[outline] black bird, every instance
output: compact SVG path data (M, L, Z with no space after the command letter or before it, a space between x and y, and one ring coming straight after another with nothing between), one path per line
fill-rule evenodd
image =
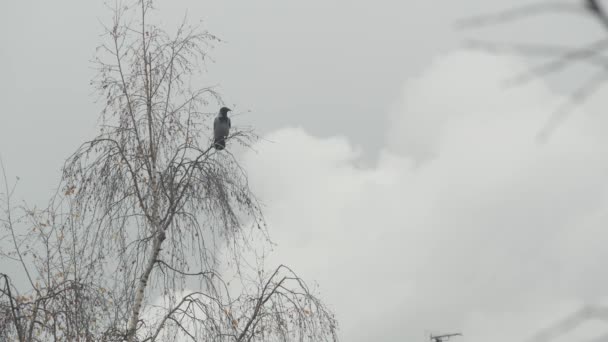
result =
M218 116L214 119L214 147L218 150L223 150L226 145L226 138L228 137L231 126L231 122L227 115L227 113L232 110L226 107L222 107L219 112Z

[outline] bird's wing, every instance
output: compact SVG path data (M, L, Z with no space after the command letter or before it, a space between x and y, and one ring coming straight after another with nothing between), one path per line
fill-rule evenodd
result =
M228 119L228 128L231 128L231 122L230 118L226 118Z

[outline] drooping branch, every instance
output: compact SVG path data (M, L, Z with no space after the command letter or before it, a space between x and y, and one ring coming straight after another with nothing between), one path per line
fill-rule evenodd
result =
M211 296L202 292L190 292L174 302L171 309L162 315L155 327L143 341L157 341L165 329L176 326L186 337L190 337L194 340L221 340L241 342L248 341L296 340L303 341L337 340L336 332L337 323L327 309L310 291L302 279L286 266L280 265L265 280L261 279L232 301L220 301L217 296ZM252 294L245 294L250 290ZM223 290L228 291L227 287Z

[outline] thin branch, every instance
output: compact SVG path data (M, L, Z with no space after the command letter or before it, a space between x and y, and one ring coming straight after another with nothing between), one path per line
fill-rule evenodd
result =
M457 21L455 26L460 29L477 28L485 26L496 25L510 22L521 19L539 15L552 12L581 13L581 7L568 2L558 1L546 1L527 5L516 8L513 8L489 14L481 15Z
M551 134L568 115L578 106L583 103L603 86L608 78L608 72L604 72L595 74L569 96L568 101L552 114L549 120L545 126L537 136L537 141L545 142Z

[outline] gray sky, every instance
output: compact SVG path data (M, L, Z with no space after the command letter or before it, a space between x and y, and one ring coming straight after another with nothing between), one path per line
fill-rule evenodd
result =
M271 261L289 263L310 281L318 281L322 297L338 313L344 341L423 341L429 332L464 331L464 341L511 341L526 337L586 303L598 303L605 299L608 279L604 268L607 214L605 181L608 165L603 102L596 98L561 125L549 143L541 146L534 141L554 105L564 100L563 93L574 86L581 71L505 92L499 84L525 67L525 61L457 50L464 38L479 37L500 41L581 44L597 39L602 32L595 22L561 14L477 31L455 32L452 24L459 18L530 1L352 1L178 1L156 1L161 22L169 26L177 23L187 8L190 20L202 19L206 28L226 41L211 54L217 62L209 65L209 84L219 84L228 104L244 114L234 119L236 124L253 126L273 143L261 142L255 153L243 155L255 189L266 203L272 237L278 244ZM100 106L93 103L90 61L101 32L99 21L107 14L99 2L67 1L7 1L0 6L0 153L11 175L21 176L20 195L30 201L44 203L57 183L62 160L82 141L93 134ZM589 326L581 335L601 333L603 326Z

